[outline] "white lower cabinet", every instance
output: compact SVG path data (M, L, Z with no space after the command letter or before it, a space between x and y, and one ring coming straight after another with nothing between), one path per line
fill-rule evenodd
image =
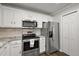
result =
M0 56L9 56L10 54L9 47L10 49L9 44L8 44L6 45L1 48L0 49Z
M40 40L40 53L46 52L45 51L45 37L42 37L41 35Z
M10 49L11 53L11 56L21 56L21 46L19 45L13 45L10 47L11 51Z
M22 52L21 47L22 42L21 44L21 40L16 40L18 41L13 41L7 44L1 48L0 49L0 56L21 56Z
M21 44L21 40L17 41L14 41L10 43L10 55L13 56L21 56L22 52L21 47L22 42Z

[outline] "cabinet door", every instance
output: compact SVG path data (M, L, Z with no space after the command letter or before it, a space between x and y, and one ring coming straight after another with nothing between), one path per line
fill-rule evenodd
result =
M37 28L42 28L42 21L39 21L38 19L37 24Z
M3 54L5 50L3 46L1 49L0 47L0 56L1 56L5 55Z
M41 53L45 52L45 37L40 37L40 53Z
M13 45L10 47L11 51L11 56L21 56L21 45Z
M36 19L38 23L38 28L42 28L42 24L43 20L41 16L38 16L40 17L36 17L38 18Z
M15 10L15 14L14 21L14 25L12 26L17 27L22 27L22 13L19 11Z
M32 19L36 21L37 21L37 28L42 28L42 24L43 20L40 16L41 15L33 15Z
M2 12L1 3L0 6L0 28L2 25Z
M69 55L70 53L69 46L70 48L69 43L70 39L70 35L68 34L70 34L69 29L69 20L67 20L64 16L63 21L63 26L62 24L63 28L63 34L62 32L63 39L63 43L62 41L63 45L63 52L64 52Z
M3 7L3 26L6 27L12 27L13 22L14 18L14 12L11 8L3 6L2 9Z
M10 50L11 56L20 56L22 54L21 45L22 47L21 43L22 45L21 40L17 40L19 41L14 41L10 43Z
M0 56L9 56L10 54L9 48L9 44L8 44L4 46L0 49Z

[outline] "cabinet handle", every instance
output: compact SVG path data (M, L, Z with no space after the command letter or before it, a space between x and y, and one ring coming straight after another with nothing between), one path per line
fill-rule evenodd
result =
M13 23L11 20L11 25Z
M21 54L21 50L19 53Z
M15 25L15 22L14 23Z

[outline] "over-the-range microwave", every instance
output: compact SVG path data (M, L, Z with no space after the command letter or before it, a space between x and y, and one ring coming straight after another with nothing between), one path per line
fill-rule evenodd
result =
M37 27L37 22L35 21L23 20L22 23L22 27Z

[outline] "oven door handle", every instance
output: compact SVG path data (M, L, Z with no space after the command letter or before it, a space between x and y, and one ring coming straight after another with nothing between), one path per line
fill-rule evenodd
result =
M28 40L21 40L24 42L31 42Z

